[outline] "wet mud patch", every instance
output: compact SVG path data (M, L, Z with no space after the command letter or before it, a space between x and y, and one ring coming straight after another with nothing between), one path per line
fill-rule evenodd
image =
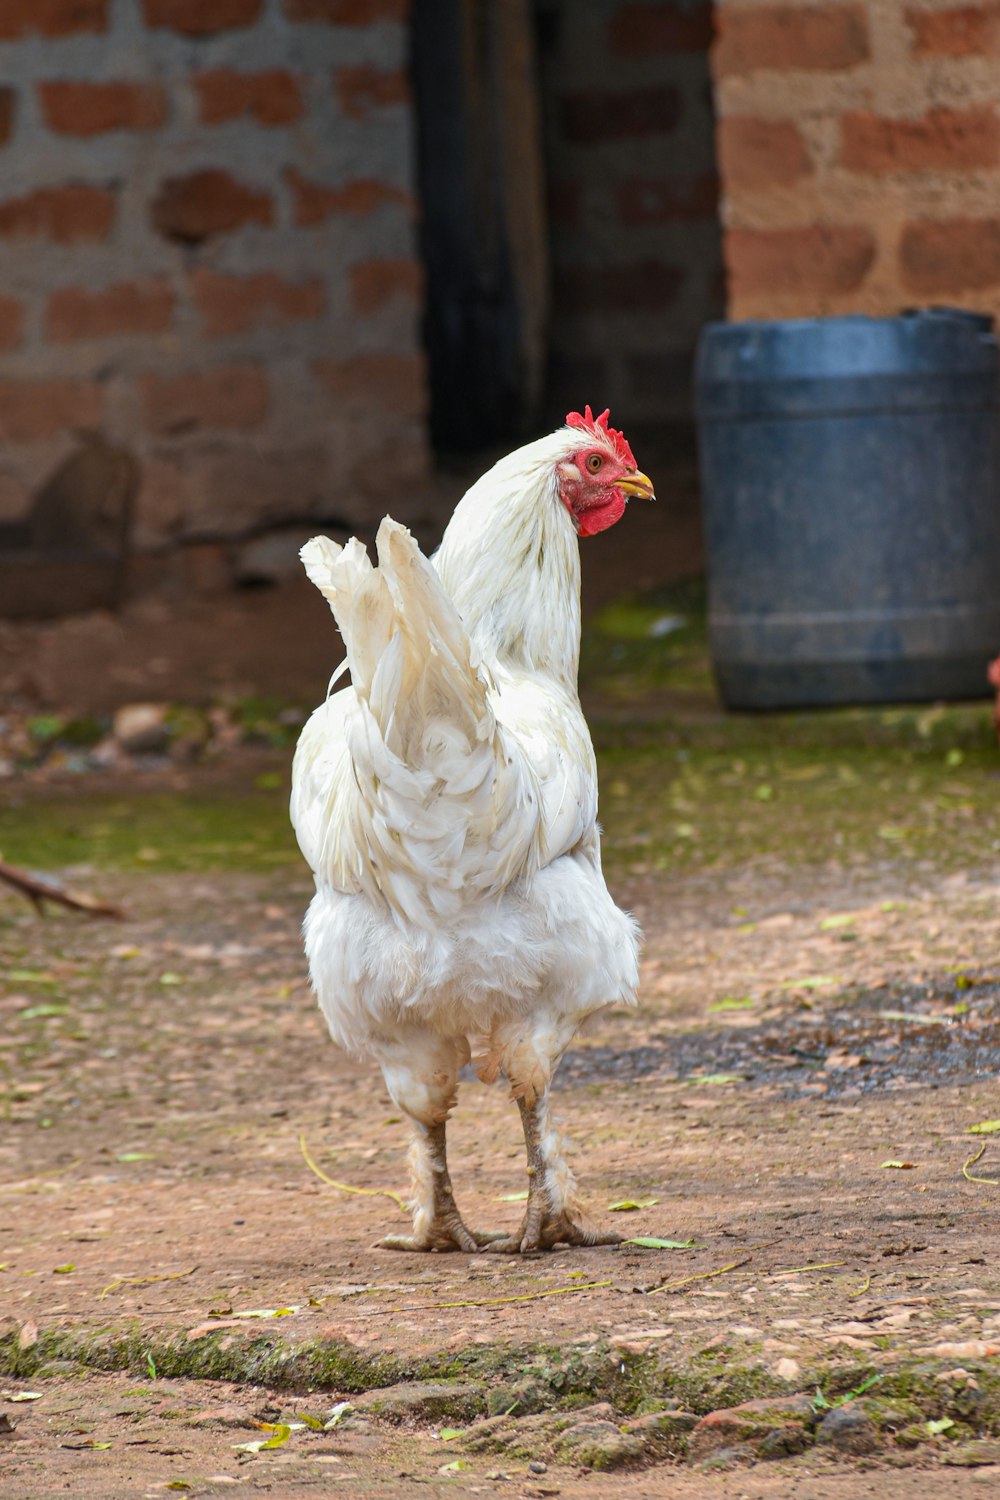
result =
M852 991L804 1014L790 1015L785 1007L763 1024L722 1029L700 1027L688 1033L659 1036L633 1048L594 1046L570 1051L561 1065L553 1087L567 1089L613 1081L623 1086L650 1079L690 1084L739 1082L775 1090L780 1098L792 1100L820 1092L834 1099L922 1085L928 1089L993 1079L1000 1073L1000 978L971 979L960 974L939 983L883 984L871 989Z

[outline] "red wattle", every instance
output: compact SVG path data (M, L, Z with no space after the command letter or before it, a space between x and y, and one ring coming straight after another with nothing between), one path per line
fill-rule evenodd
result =
M608 503L589 507L581 513L574 513L577 525L578 533L581 537L594 535L607 529L618 522L625 513L627 502L621 490L615 489L611 491Z

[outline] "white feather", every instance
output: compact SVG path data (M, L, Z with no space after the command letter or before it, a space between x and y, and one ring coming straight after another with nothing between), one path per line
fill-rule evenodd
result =
M318 536L301 551L307 574L330 602L346 645L352 680L319 706L302 732L294 761L291 812L301 849L316 875L317 891L304 924L312 978L335 1040L356 1052L383 1055L402 1029L419 1025L444 1038L497 1038L507 1027L536 1038L545 1078L581 1019L610 1002L633 1002L637 980L637 928L613 903L600 870L596 764L576 689L580 633L578 540L557 494L556 466L579 445L579 433L564 429L503 459L461 500L434 560L424 558L407 531L387 517L378 530L376 568L356 538L344 548Z

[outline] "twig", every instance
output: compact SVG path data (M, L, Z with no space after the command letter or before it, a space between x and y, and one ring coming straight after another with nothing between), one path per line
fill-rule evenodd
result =
M414 1304L388 1309L378 1309L379 1312L401 1312L406 1311L491 1306L500 1304L525 1302L542 1298L568 1294L612 1285L611 1278L591 1283L584 1283L526 1294L485 1299L469 1300L427 1304Z
M749 1263L751 1259L749 1255L742 1259L712 1271L694 1274L669 1282L663 1283L650 1289L647 1294L651 1295L676 1288L697 1280L714 1278L735 1270Z
M48 1172L37 1174L32 1177L18 1180L14 1182L0 1184L0 1192L31 1192L35 1191L33 1184L47 1181L53 1178L61 1177L81 1164L82 1158L76 1158L65 1167Z
M984 1142L979 1151L967 1159L962 1168L962 1177L971 1182L989 1185L1000 1185L1000 1180L981 1177L969 1173L968 1168L979 1160L985 1152L988 1143Z
M854 1299L863 1295L870 1289L872 1276L868 1275L860 1286L854 1291L848 1294L849 1299Z
M339 1190L351 1194L370 1196L383 1196L391 1198L405 1214L409 1212L406 1202L402 1197L389 1190L357 1187L335 1180L324 1172L316 1163L310 1155L304 1136L300 1134L299 1141L301 1151L307 1165L321 1180Z
M104 1288L99 1295L98 1300L102 1300L107 1294L115 1288L122 1285L143 1285L180 1279L190 1276L196 1271L197 1267L193 1267L181 1272L148 1277L124 1277L115 1279Z
M93 916L103 916L120 920L124 919L125 914L122 908L84 894L72 892L65 887L36 878L0 860L0 879L19 891L29 899L40 914L44 911L44 902L49 901L76 910L81 910Z
M831 1262L829 1263L821 1263L811 1264L788 1268L775 1268L769 1271L765 1274L772 1275L781 1275L801 1272L812 1271L843 1266L847 1262Z

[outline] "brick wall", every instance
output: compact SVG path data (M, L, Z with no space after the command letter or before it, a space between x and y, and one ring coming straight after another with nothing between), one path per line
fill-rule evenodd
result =
M809 0L781 4L719 0L713 57L730 315L737 318L793 316L858 311L887 315L909 305L942 302L1000 313L1000 7L992 0L959 4L922 0Z
M579 402L590 390L626 423L659 422L689 415L692 350L703 321L723 314L723 292L711 97L707 52L712 33L712 8L708 0L547 0L542 6L541 59L553 273L553 402Z
M421 278L415 258L406 59L406 0L2 0L0 27L0 521L20 518L34 490L74 446L78 430L95 430L133 450L143 469L136 541L147 550L198 537L228 537L286 519L316 515L369 520L426 466L424 369L417 336Z

